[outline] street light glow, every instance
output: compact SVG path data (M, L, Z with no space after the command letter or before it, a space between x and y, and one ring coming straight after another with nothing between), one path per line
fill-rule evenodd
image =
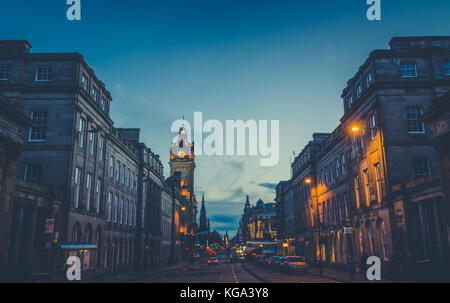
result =
M360 131L360 127L358 125L354 125L353 127L352 125L351 131L356 133Z
M307 184L313 183L312 182L311 178L306 178L305 181L306 185Z

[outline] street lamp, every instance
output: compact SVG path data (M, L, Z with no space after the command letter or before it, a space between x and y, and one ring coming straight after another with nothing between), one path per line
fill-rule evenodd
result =
M305 178L304 182L309 185L309 184L313 183L315 188L316 203L317 221L318 243L319 247L319 273L321 277L322 275L322 262L321 245L320 240L321 232L321 228L319 208L318 196L317 179L316 175L314 173L314 184L313 181L310 177Z
M182 206L181 209L182 211L186 211L186 206Z
M355 126L354 124L351 128L351 131L354 133L359 133L361 131L361 127L360 126L355 124Z

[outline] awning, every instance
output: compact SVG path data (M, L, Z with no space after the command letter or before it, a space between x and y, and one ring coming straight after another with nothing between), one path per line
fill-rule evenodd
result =
M97 249L97 245L95 244L61 244L58 246L62 249L67 250L80 250L93 249Z

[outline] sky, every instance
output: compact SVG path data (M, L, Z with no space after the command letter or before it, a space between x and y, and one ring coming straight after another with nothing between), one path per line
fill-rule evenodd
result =
M290 177L290 164L293 153L298 154L311 138L313 132L331 132L336 128L343 113L341 93L347 82L355 73L373 49L386 49L391 38L397 36L450 35L450 0L381 0L381 21L367 21L367 0L275 1L257 0L186 0L170 1L135 0L129 1L81 0L81 21L68 21L66 17L66 0L0 0L0 39L27 40L31 43L33 52L80 52L112 94L111 115L116 127L141 128L141 140L163 159L165 177L169 176L169 154L172 137L170 130L172 122L184 116L192 125L194 112L203 112L203 120L215 119L225 124L225 120L279 120L280 159L278 165L271 167L260 167L260 156L196 156L195 190L198 197L205 193L207 213L211 221L211 228L223 233L227 229L231 236L235 234L247 194L254 205L259 198L268 203L275 201L275 184Z

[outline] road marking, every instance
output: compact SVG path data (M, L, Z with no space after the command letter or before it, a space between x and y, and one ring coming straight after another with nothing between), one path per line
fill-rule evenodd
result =
M233 275L236 283L238 284L239 282L236 276L235 270L234 269L234 265L232 264L231 263Z

